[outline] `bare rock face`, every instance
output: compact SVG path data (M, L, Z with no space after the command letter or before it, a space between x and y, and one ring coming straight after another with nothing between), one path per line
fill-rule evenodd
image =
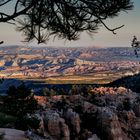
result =
M19 130L15 129L5 128L0 128L0 137L1 135L0 139L3 140L29 140L29 138L27 138L24 132L24 131Z
M93 93L84 96L84 94L78 95L74 95L66 96L63 99L62 96L54 96L45 100L41 97L37 99L38 103L45 107L43 109L39 114L41 116L40 129L39 133L42 134L48 139L48 136L52 140L101 140L99 139L106 140L139 140L140 136L140 112L139 99L137 94L129 90L122 87L117 88L102 87L98 88L94 88Z
M123 116L125 119L127 123L127 125L132 131L133 129L134 134L132 134L136 137L133 139L138 139L140 136L140 117L136 117L134 112L132 110L130 111L124 111L123 114L125 116Z
M62 139L69 140L69 137L70 133L68 127L65 123L65 120L59 116L59 114L52 110L49 111L48 110L44 116L44 123L46 131L48 131L49 134L57 139L61 139L60 138Z
M86 139L89 140L100 140L95 133L94 135L91 136L93 137Z
M135 116L134 112L131 110L129 111L123 111L122 114L124 118L127 122L130 126L131 125L136 117Z
M47 106L51 107L50 106L50 105L46 98L47 97L41 96L35 96L34 94L34 99L36 100L38 104L44 108Z
M99 125L99 129L100 129L102 134L101 134L103 139L112 140L129 140L129 139L126 134L122 131L120 122L119 121L117 115L112 112L110 112L112 111L108 108L103 107L99 109L98 119L99 123L98 121Z
M86 129L82 132L81 139L79 140L100 140L96 134L94 134L90 131Z
M97 106L94 105L90 103L85 101L82 106L82 110L84 114L85 112L88 113L96 113L97 111Z
M119 94L117 93L121 94L124 94L131 91L129 91L129 90L123 87L114 88L112 87L99 87L97 88L93 88L95 89L91 90L92 93L97 94L104 94L102 95L107 94Z
M80 130L80 119L79 114L75 112L71 109L68 109L65 114L66 119L70 128L72 132L72 133L79 134Z
M140 117L140 104L136 104L135 106L134 104L133 110L136 116L136 117Z
M84 97L80 95L73 95L71 96L67 96L67 99L72 103L78 103L83 100L84 100Z
M132 125L131 126L132 130L136 133L137 137L140 138L140 117L138 118L137 118L134 120Z

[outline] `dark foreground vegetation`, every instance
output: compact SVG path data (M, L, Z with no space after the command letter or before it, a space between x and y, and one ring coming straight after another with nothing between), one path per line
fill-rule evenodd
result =
M115 34L116 34L115 30L119 29L125 25L123 25L112 29L108 27L105 22L106 19L116 17L120 14L120 12L132 10L133 6L133 4L131 0L119 0L115 1L107 0L102 0L98 1L94 0L90 1L91 0L83 0L71 1L65 0L61 1L55 0L15 0L13 3L13 0L1 0L0 3L0 7L2 10L0 10L0 23L10 23L18 26L17 29L18 31L22 31L26 41L28 42L33 40L34 39L38 41L38 43L43 43L48 40L52 34L56 37L63 39L73 40L77 40L79 37L81 32L86 31L91 35L92 34L96 33L96 32L100 26L103 26L108 30ZM8 9L7 11L3 10L4 8ZM1 40L0 44L4 42L2 41ZM13 5L11 6L9 8L9 5Z
M106 85L107 86L113 87L117 87L122 86L127 88L130 89L135 92L140 93L140 73L138 74L137 74L133 76L128 76L124 77L112 82L111 83Z
M1 127L12 127L25 130L26 129L28 128L28 123L31 124L27 121L31 121L33 120L27 119L27 115L28 113L31 114L36 113L34 112L38 109L38 105L37 102L34 98L34 96L31 91L31 90L27 88L24 84L22 84L18 87L12 86L7 90L7 95L5 96L1 96L0 117L0 121Z
M0 98L0 127L9 128L13 128L22 130L26 131L25 136L31 139L35 139L35 137L39 140L43 139L50 140L110 140L116 140L120 139L125 140L139 140L140 134L140 94L132 91L134 87L132 85L135 83L135 91L139 91L139 84L136 84L139 80L139 74L132 77L123 78L112 83L108 85L72 85L62 86L58 85L52 86L47 87L40 90L41 95L35 96L33 91L26 87L24 83L17 87L11 86L7 91L7 95ZM128 81L128 86L127 88L125 88L127 84ZM128 90L128 87L132 88Z

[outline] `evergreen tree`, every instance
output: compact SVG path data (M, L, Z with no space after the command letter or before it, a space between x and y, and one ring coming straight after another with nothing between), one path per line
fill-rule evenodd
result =
M32 94L31 90L28 89L24 84L24 83L22 84L18 87L13 86L9 87L8 91L7 92L7 96L4 101L4 111L9 114L16 116L23 116L27 114L28 113L33 113L37 108L37 102L34 98L33 94Z
M22 31L25 36L25 41L29 41L35 39L40 43L44 42L49 39L50 35L54 35L58 37L63 39L74 40L78 39L81 32L86 31L91 35L92 33L96 33L97 29L101 26L103 26L108 30L116 34L115 30L116 30L124 26L124 25L111 29L106 25L105 20L109 18L112 18L117 16L123 11L127 11L132 9L133 8L133 4L131 0L0 0L0 23L10 23L15 24L19 23L20 24L17 29L17 30ZM4 10L6 8L10 8L12 9ZM11 7L7 6L9 5L13 5ZM10 13L8 12L11 11Z

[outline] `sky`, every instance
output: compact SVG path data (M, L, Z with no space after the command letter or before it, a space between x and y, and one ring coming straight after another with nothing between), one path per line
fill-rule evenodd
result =
M46 46L66 46L64 47L84 46L88 47L90 46L109 47L130 47L131 45L131 41L134 35L136 36L139 41L140 39L140 0L133 0L134 2L134 9L129 11L128 12L128 13L125 12L121 12L119 16L112 19L106 20L105 23L111 28L113 28L124 24L125 26L122 28L116 31L118 33L115 35L106 29L107 28L101 27L98 31L98 33L94 34L93 37L91 37L85 33L82 33L79 40L77 41L72 41L60 40L54 39L56 40L51 39L48 41L47 42ZM37 44L35 42L31 43L23 43L24 37L21 32L17 32L15 29L15 26L5 23L0 23L0 40L2 40L5 42L4 45L20 45L37 46Z

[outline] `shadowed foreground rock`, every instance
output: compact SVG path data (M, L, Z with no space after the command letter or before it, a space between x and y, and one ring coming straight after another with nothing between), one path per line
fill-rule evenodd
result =
M98 121L97 126L98 124L99 130L100 130L102 135L101 136L102 139L106 138L108 140L130 140L124 132L122 131L120 122L119 121L117 115L110 110L110 109L104 107L100 109L99 112L97 119Z
M101 87L92 89L90 94L85 96L78 95L64 96L57 96L60 98L54 97L47 97L46 109L43 112L44 132L50 136L55 140L94 140L139 140L140 128L139 105L137 101L139 97L139 94L135 93L128 89L122 87L116 88ZM45 104L42 106L45 108Z
M69 95L71 96L66 95L62 96L58 95L54 96L46 97L41 96L36 99L42 108L42 109L38 111L30 117L37 117L40 122L39 128L37 130L33 130L33 135L36 139L33 140L44 140L42 139L49 140L140 140L140 111L139 94L135 93L128 89L122 87L116 88L101 87L99 88L90 89L89 94L83 95L85 94L79 95ZM24 136L22 131L22 136L20 140L28 139Z
M78 135L80 132L80 119L79 114L75 112L71 109L68 109L65 114L65 116L67 123L68 123L71 130L71 133L74 133L74 135Z
M49 110L45 112L43 116L44 124L46 131L48 131L50 135L57 139L60 139L69 140L70 133L67 125L66 124L64 119L59 116L59 114L52 110Z
M0 134L2 135L3 134L2 140L30 140L27 138L26 137L24 133L24 131L17 130L15 129L1 128L0 129Z

